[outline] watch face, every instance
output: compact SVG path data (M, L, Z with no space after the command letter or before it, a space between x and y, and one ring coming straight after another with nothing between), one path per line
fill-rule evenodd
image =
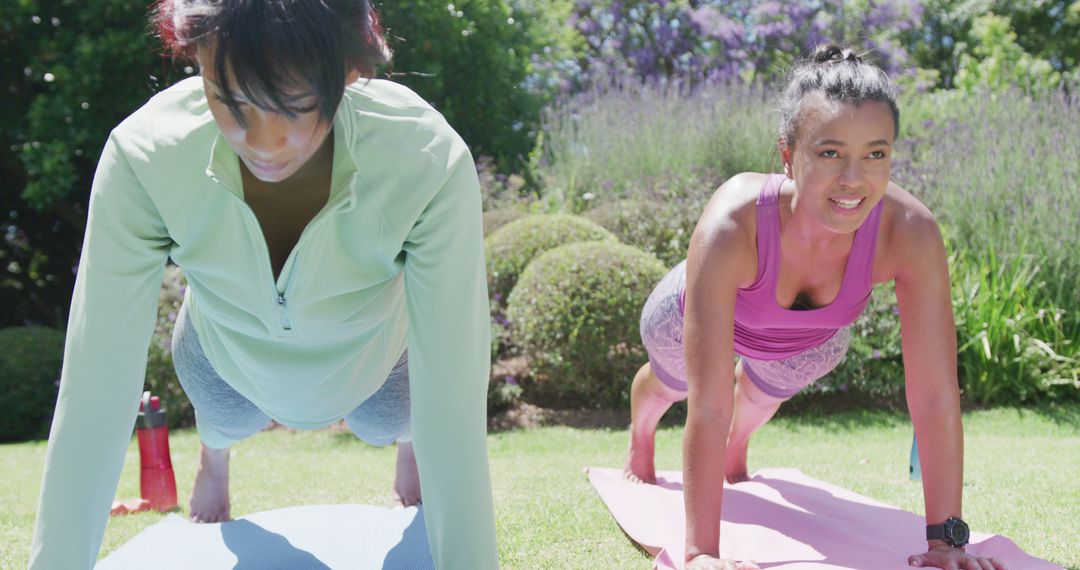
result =
M968 543L969 537L969 528L961 519L950 519L946 521L944 529L946 537L946 541L955 546L962 546Z

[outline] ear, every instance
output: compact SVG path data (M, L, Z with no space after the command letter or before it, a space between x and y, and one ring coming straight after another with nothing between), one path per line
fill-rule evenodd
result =
M782 136L778 138L777 146L783 166L784 172L788 179L792 179L792 149L788 147L786 138Z

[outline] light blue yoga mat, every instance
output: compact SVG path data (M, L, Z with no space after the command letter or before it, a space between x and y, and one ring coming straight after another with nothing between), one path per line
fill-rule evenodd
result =
M248 515L226 523L196 524L175 514L144 530L96 565L96 570L119 570L151 568L155 570L224 569L247 570L380 570L434 570L425 532L422 510L416 507L393 509L362 505L313 505L281 509Z

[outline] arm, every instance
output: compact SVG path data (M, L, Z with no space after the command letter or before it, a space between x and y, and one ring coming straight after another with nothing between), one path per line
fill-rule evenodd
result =
M895 284L900 313L907 402L919 444L920 463L922 467L927 524L937 524L952 516L961 517L963 469L963 438L960 411L956 350L956 337L946 253L938 227L931 214L921 206L910 210L895 231L897 248Z
M684 323L684 341L689 389L687 417L683 443L684 496L686 516L686 561L702 556L719 557L719 538L727 439L734 408L734 311L736 291L748 260L745 252L754 247L754 241L725 213L719 199L721 189L706 209L691 239L687 265L686 300Z
M132 172L125 156L111 138L101 157L92 188L87 227L70 312L60 388L47 451L30 562L30 568L91 568L95 563L132 430L145 373L146 353L153 328L164 264L167 258L169 239L158 212Z
M406 240L405 286L409 319L408 346L412 409L412 430L423 494L426 528L436 567L440 569L493 569L498 568L493 506L486 446L486 394L490 363L489 317L482 233L480 194L476 171L467 149L458 139L453 146L446 183L432 196Z
M948 518L962 516L963 442L956 357L956 336L946 255L939 229L931 214L923 205L917 203L904 212L905 218L896 229L895 283L900 313L906 396L919 445L927 524L940 524ZM946 568L1007 570L1006 565L996 559L971 556L939 540L928 541L927 553L909 556L910 565Z

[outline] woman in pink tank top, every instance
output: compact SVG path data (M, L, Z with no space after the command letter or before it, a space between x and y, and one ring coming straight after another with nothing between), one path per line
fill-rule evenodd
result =
M684 442L683 480L686 497L686 568L758 568L752 563L719 559L719 544L723 481L718 472L732 485L747 480L747 449L750 436L771 418L782 402L836 367L848 347L849 327L866 307L873 284L894 282L899 303L908 405L920 446L927 524L927 551L908 558L912 566L1005 570L1000 561L970 556L963 551L967 528L962 520L963 444L956 362L956 337L945 248L933 214L914 197L890 181L891 156L900 125L894 86L885 73L847 48L826 45L796 65L781 99L778 147L784 174L739 173L718 189L704 211L692 236L688 257L663 279L645 304L640 331L650 358L634 378L631 394L632 427L626 477L655 484L654 445L656 424L674 402L689 399Z

